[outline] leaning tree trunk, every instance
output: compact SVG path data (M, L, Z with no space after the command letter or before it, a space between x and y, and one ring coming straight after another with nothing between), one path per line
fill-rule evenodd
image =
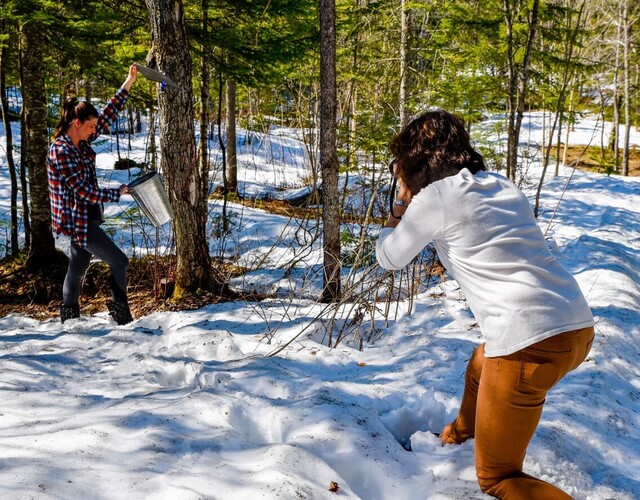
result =
M322 175L323 215L323 233L324 273L322 301L329 302L338 300L341 294L340 279L341 270L340 251L340 200L338 186L339 165L336 146L336 121L337 105L336 72L336 15L335 0L320 0L320 19L321 51L320 72L321 82L320 115L320 160Z
M211 260L206 235L207 199L199 189L202 185L196 153L191 62L185 24L182 0L145 0L150 16L152 39L152 46L149 63L168 75L178 84L179 88L168 87L158 95L158 109L160 133L161 166L166 178L170 198L175 214L173 225L176 240L177 258L176 280L173 298L179 300L200 289L209 289L212 284Z
M46 104L43 38L33 23L27 22L21 27L20 40L22 51L24 77L21 83L23 99L25 134L27 141L25 158L29 179L29 191L31 203L31 211L32 237L26 264L29 270L38 271L50 266L52 257L56 252L51 226L51 217L48 186L48 178L46 166L48 147L48 137L46 115Z

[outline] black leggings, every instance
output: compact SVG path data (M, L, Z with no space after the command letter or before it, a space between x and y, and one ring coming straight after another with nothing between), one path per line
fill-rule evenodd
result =
M90 220L88 224L87 245L83 250L76 242L71 241L69 264L63 287L63 305L70 306L78 304L81 291L81 281L90 264L91 257L95 256L107 264L111 271L111 283L112 297L114 301L126 301L127 280L128 258L115 244L101 228L99 221Z

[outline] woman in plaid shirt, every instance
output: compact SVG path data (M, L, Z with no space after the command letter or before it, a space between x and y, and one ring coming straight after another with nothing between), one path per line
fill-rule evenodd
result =
M69 265L63 286L63 304L61 308L61 321L79 317L79 298L81 290L81 279L88 268L92 254L109 265L111 272L112 301L108 305L111 314L118 324L126 324L132 320L127 298L127 278L128 258L103 231L100 226L103 221L102 202L118 202L121 195L129 192L126 183L116 189L98 187L95 161L96 155L90 144L115 121L118 113L123 107L137 76L137 67L132 65L125 81L103 110L99 113L91 103L72 97L65 102L59 122L54 131L54 140L49 149L47 164L53 229L58 234L65 234L71 238Z

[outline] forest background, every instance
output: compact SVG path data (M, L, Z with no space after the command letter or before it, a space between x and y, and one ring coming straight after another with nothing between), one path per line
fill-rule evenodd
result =
M1 221L5 312L41 304L43 313L55 311L67 258L56 249L51 230L45 161L51 132L63 100L73 95L103 103L121 82L127 68L134 60L170 75L179 88L139 81L114 132L120 158L114 167L161 171L176 216L165 254L138 264L150 274L145 281L157 301L168 307L190 307L233 295L227 284L231 276L241 272L229 255L210 256L209 240L228 236L232 219L225 209L211 230L207 228L209 197L254 204L322 224L312 239L323 239L323 283L320 301L352 300L355 288L344 287L343 266L358 268L371 264L372 238L368 229L384 219L389 182L387 141L414 115L437 106L462 116L490 169L501 172L519 184L526 176L529 156L541 155L543 168L534 205L535 214L546 177L556 175L561 165L588 166L612 174L629 175L637 171L638 152L629 147L629 131L638 121L638 84L639 80L638 21L640 6L630 0L486 1L248 0L218 0L74 1L23 0L1 2L0 90L6 135L7 164L11 177L11 213ZM309 162L309 178L295 186L283 181L281 189L300 188L299 196L278 202L238 189L237 144L278 125L301 130ZM611 133L579 148L569 148L564 139L578 118L589 115L612 124ZM524 113L535 109L546 112L544 142L534 151L521 147L520 132ZM142 122L148 123L148 147L143 163L127 158L127 135L142 131ZM349 176L358 177L365 201L360 211L345 211L344 198ZM504 116L490 133L505 140L493 142L478 125L495 113ZM12 138L10 120L20 120L20 139ZM205 137L219 139L215 155ZM431 260L427 273L438 272Z

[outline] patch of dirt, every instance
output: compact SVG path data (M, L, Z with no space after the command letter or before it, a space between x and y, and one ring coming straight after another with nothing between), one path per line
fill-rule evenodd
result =
M604 150L600 147L592 146L573 145L568 147L568 152L567 165L572 165L577 161L577 168L588 171L617 175L621 175L621 166L616 169L613 151L609 150ZM640 150L637 146L632 146L629 153L629 176L640 176ZM622 163L622 150L620 150L619 157L619 162Z
M242 297L225 285L230 277L236 276L245 271L241 269L214 261L212 265L212 270L215 281L222 284L214 286L208 291L198 291L178 301L170 300L175 269L175 257L146 257L130 260L128 276L129 286L128 294L131 311L134 319L157 311L197 309L209 304L242 298L249 300L261 300L265 297L257 294ZM67 260L62 260L49 266L45 272L30 272L25 268L23 256L13 259L0 260L0 317L15 313L41 320L59 317L59 309L62 302L62 286L67 268ZM84 277L80 302L81 315L90 315L107 310L106 303L111 299L108 267L102 262L93 262Z

